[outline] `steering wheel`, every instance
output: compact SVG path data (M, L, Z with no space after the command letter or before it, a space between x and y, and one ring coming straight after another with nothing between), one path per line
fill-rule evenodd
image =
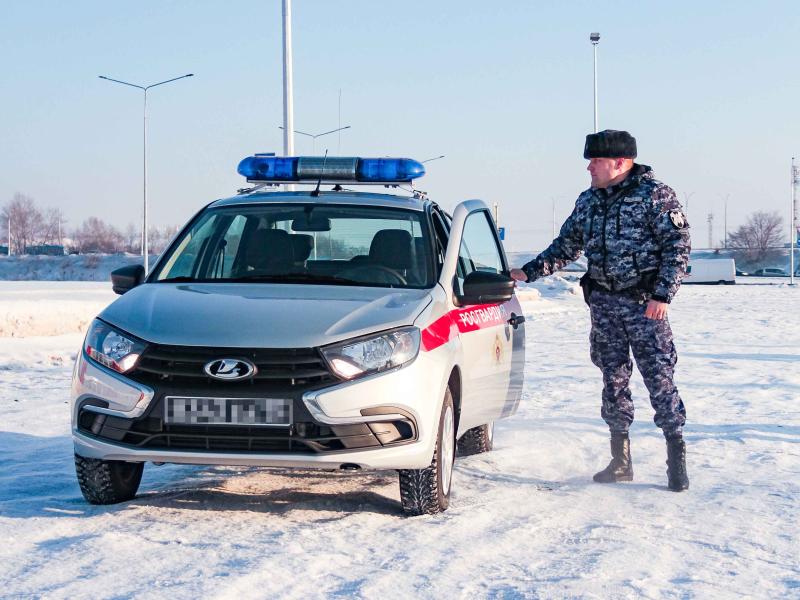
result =
M348 268L338 274L338 276L366 283L393 283L403 285L407 285L407 280L399 271L383 265L377 264L365 264ZM376 281L375 275L379 275Z

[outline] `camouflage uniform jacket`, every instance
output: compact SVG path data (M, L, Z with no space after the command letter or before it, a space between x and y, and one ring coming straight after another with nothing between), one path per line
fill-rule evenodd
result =
M605 189L588 189L579 195L574 210L562 227L558 237L536 258L522 267L530 281L551 274L577 259L584 250L588 260L588 274L595 284L612 292L645 289L657 300L669 302L673 299L685 274L690 251L689 227L673 189L655 179L649 166L635 164L628 177L620 183Z

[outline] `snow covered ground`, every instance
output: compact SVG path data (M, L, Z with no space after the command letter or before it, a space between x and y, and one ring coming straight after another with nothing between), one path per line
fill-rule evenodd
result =
M555 279L536 283L524 303L528 336L527 390L519 414L497 425L494 452L457 461L451 509L441 516L402 518L395 473L323 474L252 468L146 467L139 498L121 505L97 508L84 503L74 479L67 402L71 364L83 337L77 331L112 295L107 284L0 284L0 315L30 313L29 327L4 328L0 340L0 597L93 598L417 597L502 598L528 597L661 598L800 597L800 328L800 289L783 285L685 286L670 310L679 356L677 379L690 416L686 432L691 490L678 495L665 489L665 447L637 374L633 387L639 415L631 433L636 482L616 485L594 485L590 476L607 462L607 433L599 414L600 374L588 359L588 312L571 283Z

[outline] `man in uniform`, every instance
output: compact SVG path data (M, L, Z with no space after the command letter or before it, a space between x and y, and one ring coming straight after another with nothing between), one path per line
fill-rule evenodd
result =
M602 416L610 428L612 460L608 466L593 477L598 482L632 481L633 477L628 430L635 414L628 382L632 372L631 350L647 387L655 414L655 424L663 430L667 446L668 487L678 492L689 488L682 428L685 421L685 408L672 379L677 357L666 312L685 274L690 250L689 225L673 190L654 178L651 168L634 162L637 152L635 139L626 131L607 130L587 136L583 157L590 160L591 187L579 195L574 209L549 247L520 269L512 269L511 276L520 281L532 281L555 272L585 253L588 260L588 272L581 281L591 314L591 359L603 372Z

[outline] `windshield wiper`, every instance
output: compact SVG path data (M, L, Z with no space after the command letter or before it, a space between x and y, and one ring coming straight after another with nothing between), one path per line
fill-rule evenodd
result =
M283 283L335 283L345 285L364 285L364 283L349 279L336 276L326 275L317 275L305 273L287 273L289 274L271 275L252 275L220 280L226 282L260 282Z
M154 281L157 283L166 283L187 282L193 282L202 281L190 276L178 276L176 277L168 278Z

